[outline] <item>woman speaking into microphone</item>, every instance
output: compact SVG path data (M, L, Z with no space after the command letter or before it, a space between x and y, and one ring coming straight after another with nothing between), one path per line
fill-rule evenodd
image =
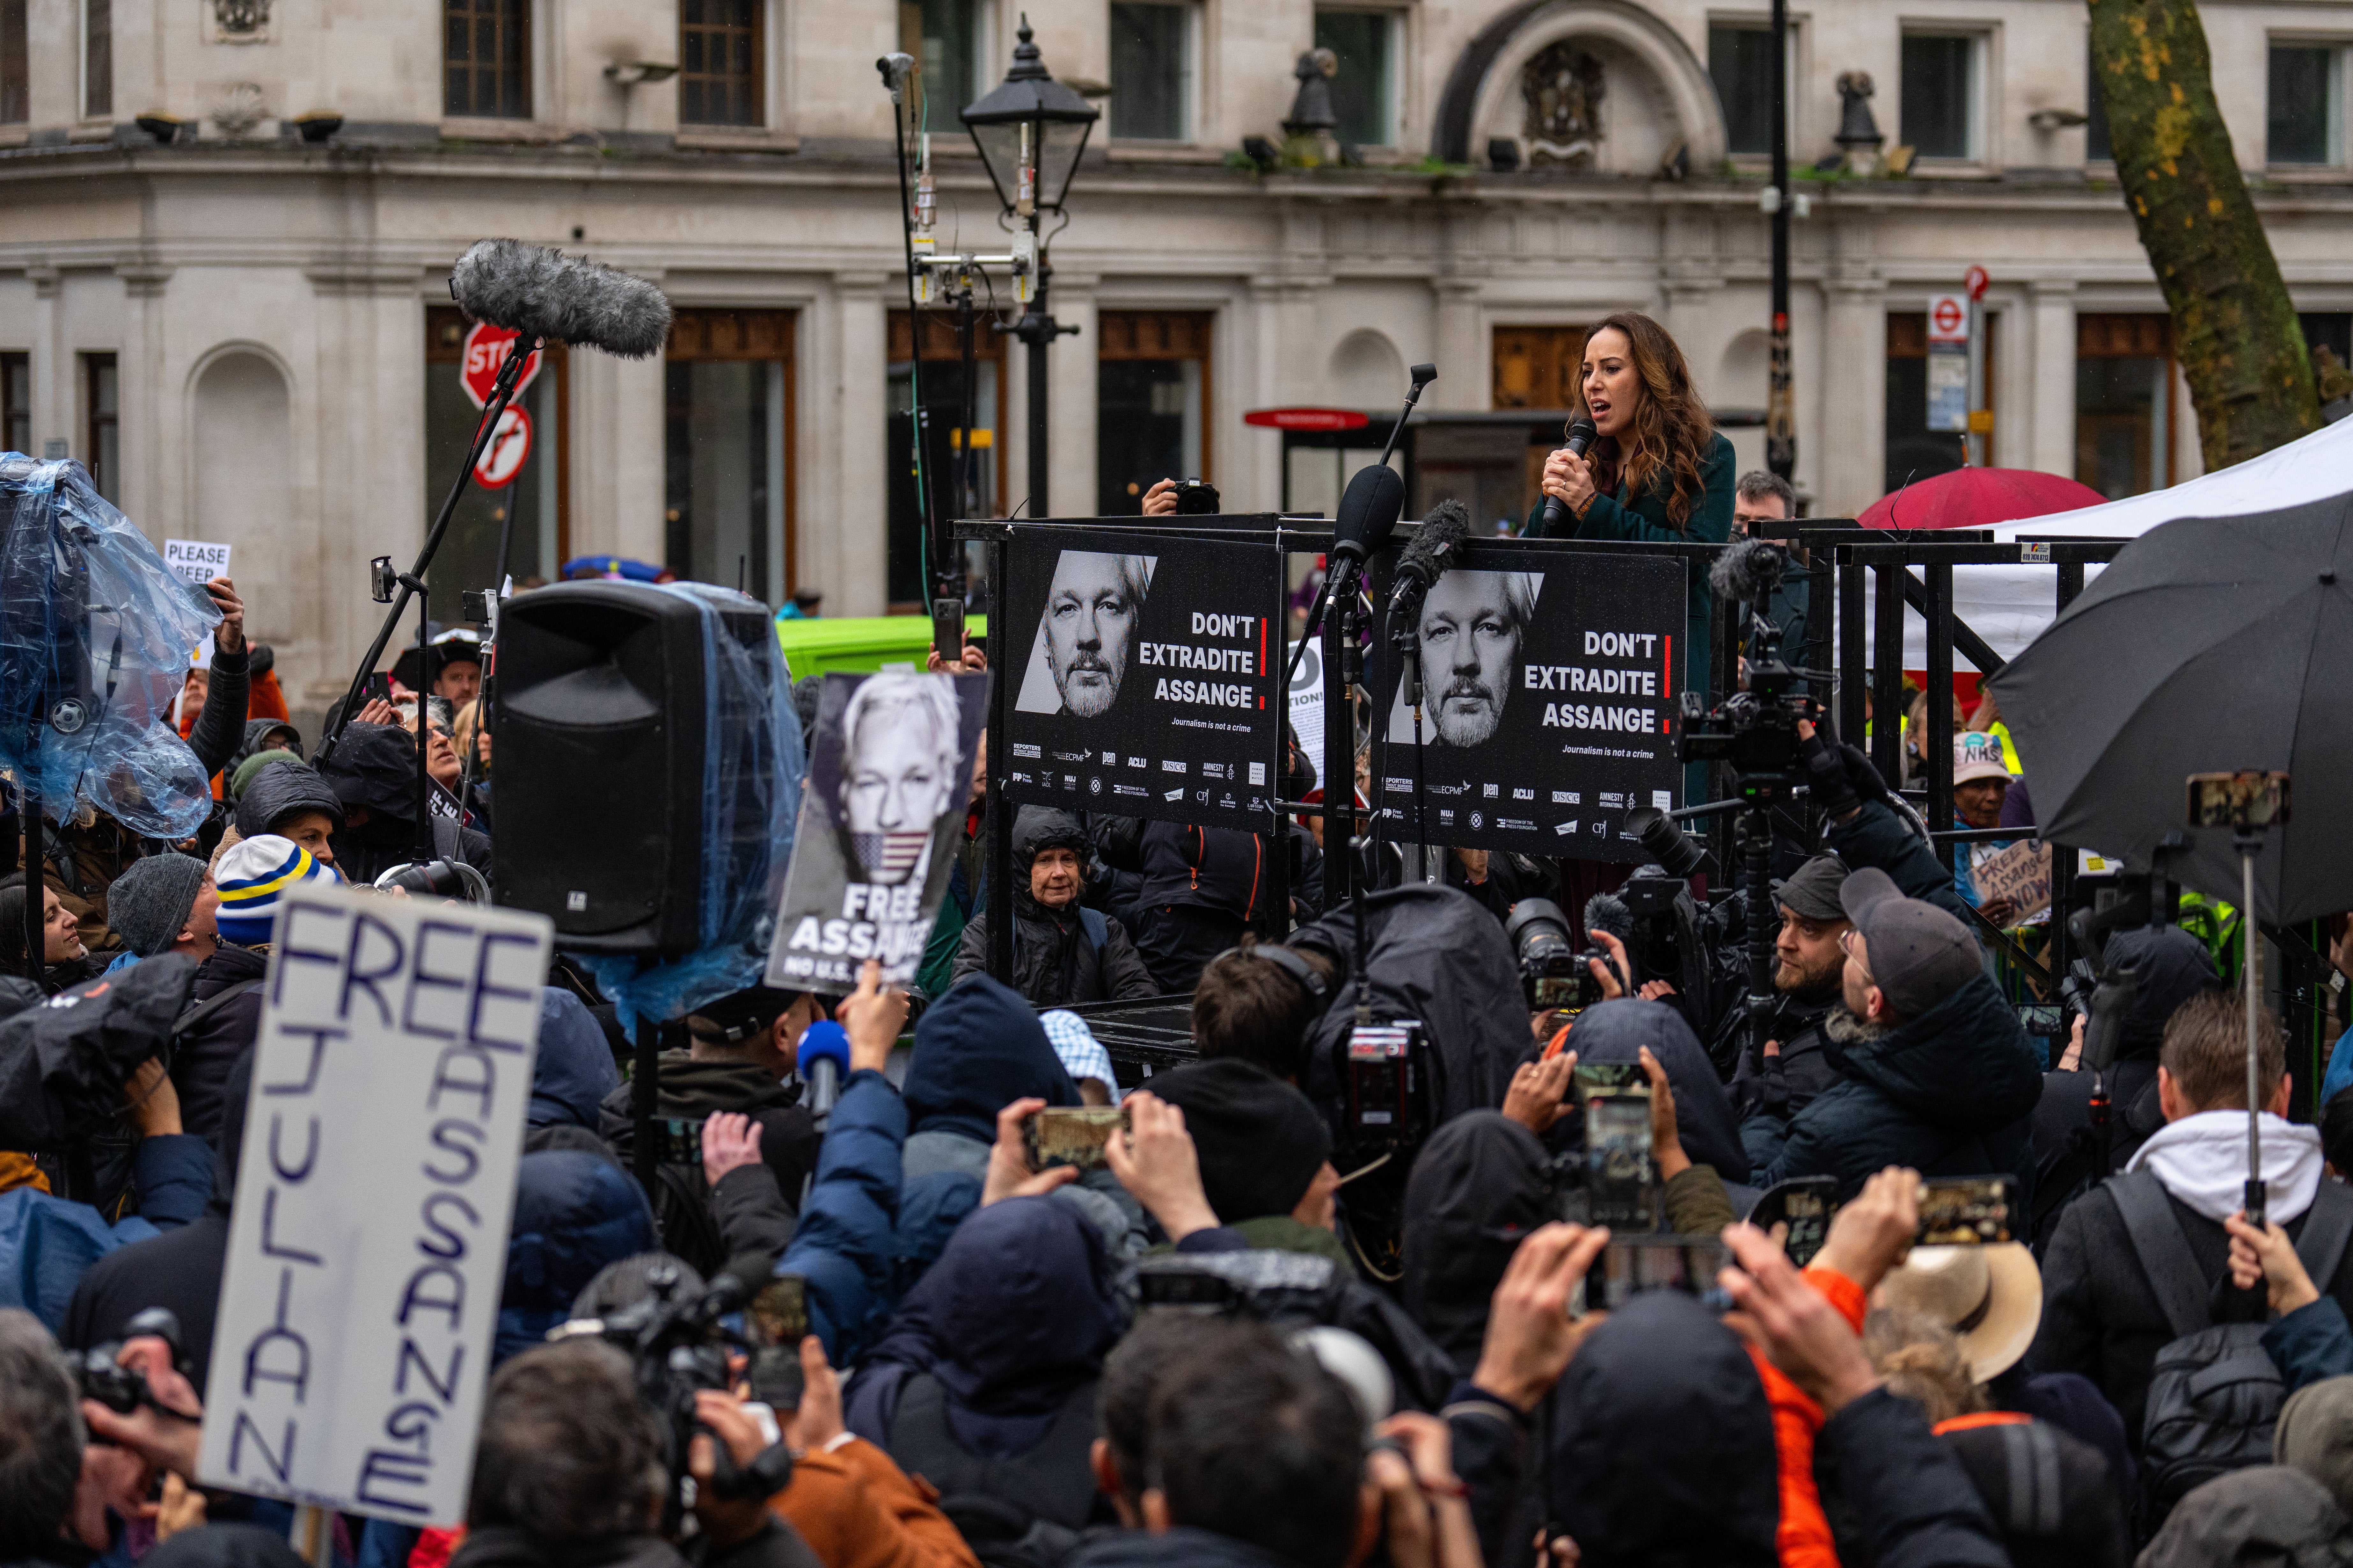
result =
M1573 415L1589 417L1596 433L1584 456L1564 447L1552 453L1543 472L1542 493L1561 505L1531 510L1523 533L1590 540L1725 543L1735 506L1735 455L1729 440L1716 433L1677 344L1656 321L1638 312L1611 314L1586 338ZM1707 689L1710 599L1705 560L1686 560L1687 626L1675 656L1675 689ZM1704 778L1704 767L1694 767L1691 778Z

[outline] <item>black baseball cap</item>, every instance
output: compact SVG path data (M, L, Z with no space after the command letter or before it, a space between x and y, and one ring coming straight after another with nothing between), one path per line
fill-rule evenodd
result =
M1905 897L1888 874L1873 867L1849 874L1840 886L1840 900L1845 914L1865 941L1868 972L1898 1018L1909 1020L1922 1016L1983 971L1983 961L1974 938L1957 918L1934 904Z
M766 1032L803 992L754 985L724 995L697 1007L688 1020L691 1032L715 1036L733 1045Z

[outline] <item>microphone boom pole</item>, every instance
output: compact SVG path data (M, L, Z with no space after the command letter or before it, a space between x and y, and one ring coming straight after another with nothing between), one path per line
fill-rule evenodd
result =
M511 342L467 458L443 503L411 570L399 579L401 586L367 652L355 671L332 729L320 742L317 754L325 756L353 720L364 682L387 647L411 599L439 547L475 468L515 393L523 366L539 344L531 335L519 333ZM425 723L420 700L420 733ZM425 676L420 655L419 679Z

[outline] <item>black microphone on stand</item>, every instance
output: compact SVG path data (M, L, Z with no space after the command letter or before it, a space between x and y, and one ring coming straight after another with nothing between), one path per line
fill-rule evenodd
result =
M1580 415L1571 421L1567 431L1566 449L1582 458L1598 437L1598 427L1588 416ZM1544 532L1549 536L1568 521L1567 506L1559 498L1547 495L1544 505L1541 522Z
M1398 563L1390 610L1393 616L1421 598L1450 568L1459 550L1469 537L1470 522L1467 509L1460 502L1449 499L1433 506Z

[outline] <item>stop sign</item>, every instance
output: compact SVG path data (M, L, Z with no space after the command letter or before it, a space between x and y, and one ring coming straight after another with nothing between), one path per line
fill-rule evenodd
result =
M497 374L511 344L517 335L514 331L482 322L471 324L462 342L460 366L461 383L470 401L479 408L485 406L493 394ZM515 391L518 397L529 386L541 368L543 350L533 350L526 360Z

